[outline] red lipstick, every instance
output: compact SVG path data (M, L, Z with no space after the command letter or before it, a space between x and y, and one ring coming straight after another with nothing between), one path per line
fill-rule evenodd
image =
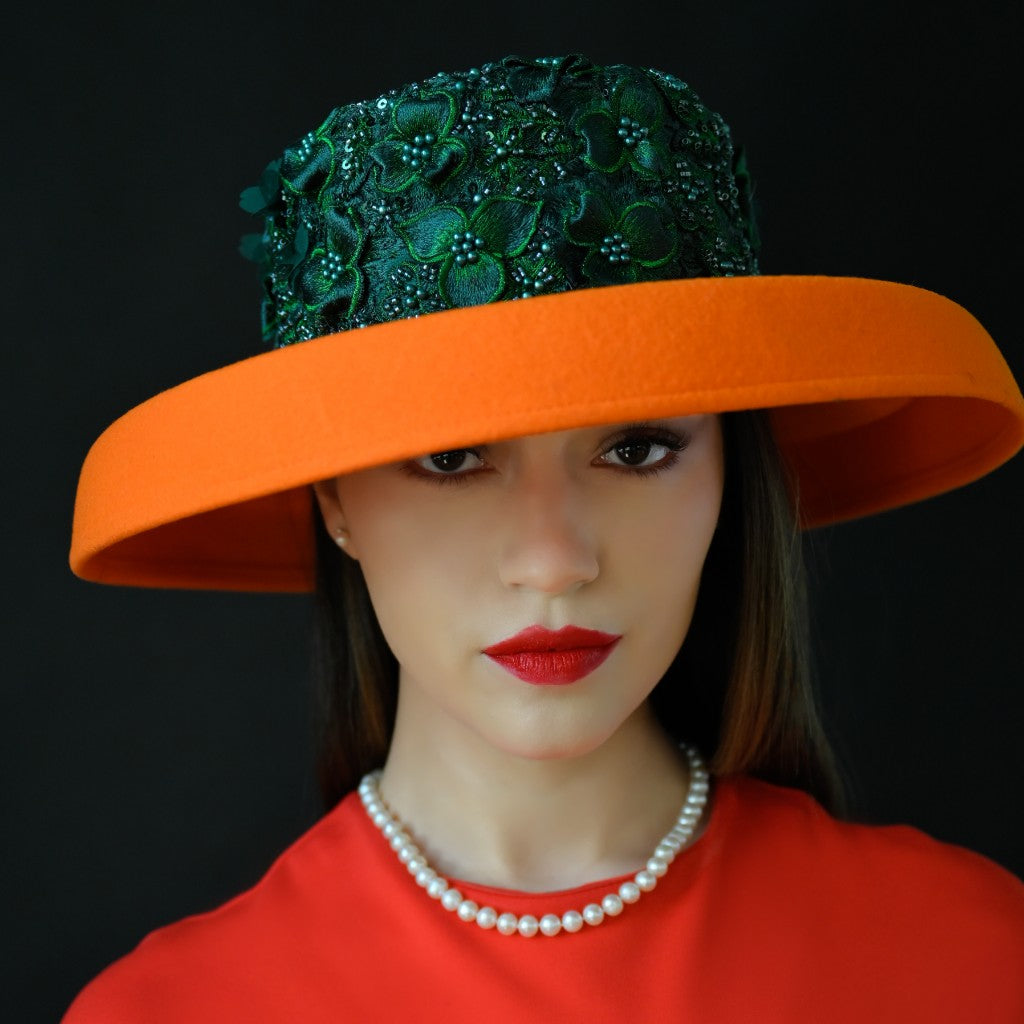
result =
M577 681L595 670L611 653L621 636L569 625L555 632L540 626L530 626L516 634L487 648L483 652L512 674L523 681L538 685L563 685Z

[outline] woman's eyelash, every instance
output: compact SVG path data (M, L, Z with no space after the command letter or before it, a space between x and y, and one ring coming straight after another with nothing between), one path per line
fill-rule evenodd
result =
M433 472L420 466L416 460L409 460L400 464L400 469L408 475L420 480L424 480L441 485L465 485L477 471L479 467L465 472ZM445 452L431 453L430 459L436 456L466 452L481 460L480 451L470 448L456 449Z
M630 442L643 442L663 446L674 452L679 452L689 445L689 437L654 427L637 427L627 429L604 446L605 453Z
M617 449L633 444L665 448L668 454L652 465L630 465L626 463L603 462L604 466L635 477L653 476L676 464L679 455L689 444L691 438L661 428L638 425L625 428L620 434L603 444L598 459L603 460ZM442 486L468 484L481 467L475 467L467 471L434 472L419 465L419 460L410 460L400 464L400 469L408 475L420 480L426 480ZM472 447L435 453L422 458L434 458L465 453L483 461L480 452Z
M634 428L628 428L609 444L605 445L600 459L605 460L612 452L630 445L644 445L666 449L667 454L652 465L630 465L626 463L614 463L605 461L605 465L614 470L635 477L646 477L653 476L669 469L678 463L680 453L688 446L690 438L660 428L639 426Z

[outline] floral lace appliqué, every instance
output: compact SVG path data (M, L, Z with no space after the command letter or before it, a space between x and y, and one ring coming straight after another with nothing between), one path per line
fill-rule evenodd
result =
M631 203L619 211L599 193L584 193L579 211L566 224L566 234L574 244L586 247L588 251L583 263L583 274L595 285L623 284L664 276L653 272L669 263L677 250L677 235L674 225L666 223L664 213L652 203L642 201Z
M444 300L454 307L493 302L503 294L506 282L505 259L522 254L536 229L542 203L497 196L482 201L470 216L453 206L439 206L428 209L400 225L399 229L413 257L424 262L440 261L439 289Z
M465 143L449 134L456 118L457 106L454 98L446 93L435 93L420 97L410 97L396 104L392 111L393 133L370 148L370 156L379 164L378 185L384 192L397 192L407 188L418 178L440 179L458 171L468 160L468 151Z

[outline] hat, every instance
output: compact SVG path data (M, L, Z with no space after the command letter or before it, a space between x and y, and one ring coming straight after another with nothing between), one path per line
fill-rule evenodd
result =
M243 240L242 252L262 266L264 337L271 350L195 378L152 398L117 420L93 445L82 468L75 508L70 566L85 579L134 585L296 591L313 586L311 482L409 457L528 434L684 414L767 408L783 456L797 482L800 522L807 528L872 513L942 492L985 474L1024 446L1024 400L993 340L969 313L943 296L915 287L859 278L759 275L749 174L724 122L671 74L620 65L603 67L577 55L535 60L512 57L460 73L446 73L337 110L265 169L259 185L242 193L242 206L262 218L262 231Z

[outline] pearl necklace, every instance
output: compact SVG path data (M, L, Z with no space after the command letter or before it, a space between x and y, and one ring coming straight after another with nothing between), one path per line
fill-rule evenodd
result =
M689 785L686 798L675 825L660 841L643 869L596 903L587 904L581 911L573 909L560 914L548 913L538 918L529 914L518 916L508 912L500 913L491 906L479 907L475 901L467 899L431 866L399 821L389 811L379 792L380 770L364 775L358 791L367 814L420 887L443 907L467 923L475 922L481 929L495 929L502 935L519 935L529 938L539 933L551 937L561 932L574 933L580 931L584 923L596 927L607 918L618 916L627 904L635 904L643 893L652 891L675 857L690 841L707 801L709 788L708 772L695 748L685 744L683 748L689 763Z

